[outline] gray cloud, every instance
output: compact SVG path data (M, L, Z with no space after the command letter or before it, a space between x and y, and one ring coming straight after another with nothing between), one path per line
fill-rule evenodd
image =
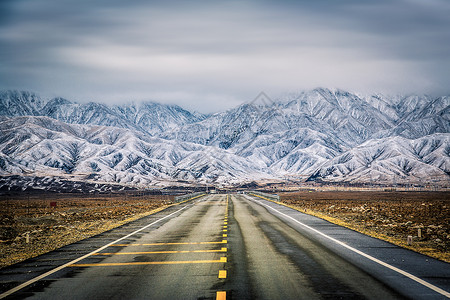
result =
M0 88L13 88L33 90L48 95L60 95L81 101L96 100L107 102L136 99L147 99L175 103L202 111L217 111L253 98L259 91L264 90L274 95L291 90L307 89L319 86L334 87L363 92L413 93L450 94L450 48L450 5L448 1L430 0L330 1L188 1L77 1L19 0L1 2L0 12Z

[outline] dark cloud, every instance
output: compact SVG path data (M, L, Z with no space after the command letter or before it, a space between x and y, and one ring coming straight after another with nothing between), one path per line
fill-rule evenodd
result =
M344 1L321 0L317 1L140 1L4 0L0 4L0 88L31 89L45 94L60 95L81 100L117 101L135 99L150 99L178 103L194 109L209 111L219 110L252 98L261 90L274 94L292 90L313 88L317 86L336 87L362 92L425 93L450 94L450 3L444 0Z

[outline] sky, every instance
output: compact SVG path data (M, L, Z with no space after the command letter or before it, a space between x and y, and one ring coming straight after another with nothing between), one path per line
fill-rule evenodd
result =
M14 89L32 91L46 97L61 96L77 102L92 101L115 104L132 101L148 100L179 105L185 108L207 113L223 110L253 99L262 91L273 97L289 92L312 89L317 87L336 88L361 93L450 95L450 0L362 0L232 1L195 0L191 1L95 0L0 0L0 89Z

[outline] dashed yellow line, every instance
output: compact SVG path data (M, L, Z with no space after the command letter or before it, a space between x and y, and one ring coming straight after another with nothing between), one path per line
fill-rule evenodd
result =
M224 291L218 291L216 294L216 300L226 300L226 292Z
M95 253L92 255L124 255L143 254L167 254L186 253L212 253L223 252L227 252L227 248L220 248L222 249L209 250L205 250L177 251L162 251L142 252L128 252L108 253Z
M222 233L223 238L227 238L228 224L228 217L229 201L229 197L230 197L227 193L226 202L226 208L224 217L224 221L222 230L223 234ZM216 300L226 300L226 291L217 291L216 294ZM227 277L227 271L225 270L219 270L218 278L221 279L226 279ZM225 261L226 263L226 257L222 257Z
M217 263L222 263L226 262L226 257L221 257L220 260L205 260L183 261L162 261L144 262L140 262L118 263L108 263L86 264L74 264L68 266L70 267L92 267L113 266L120 266L141 265L163 265L184 264L196 264Z

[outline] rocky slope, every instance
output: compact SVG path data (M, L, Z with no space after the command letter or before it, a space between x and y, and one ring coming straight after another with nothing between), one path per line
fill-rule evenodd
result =
M95 103L78 104L61 98L43 99L31 92L0 91L0 175L62 176L102 182L113 182L144 185L178 181L230 184L255 179L300 176L306 180L393 183L423 183L433 181L448 184L450 176L450 97L408 96L387 97L382 95L362 96L339 90L317 89L288 95L273 101L263 94L253 101L229 110L207 116L187 111L179 107L149 102L111 106Z

